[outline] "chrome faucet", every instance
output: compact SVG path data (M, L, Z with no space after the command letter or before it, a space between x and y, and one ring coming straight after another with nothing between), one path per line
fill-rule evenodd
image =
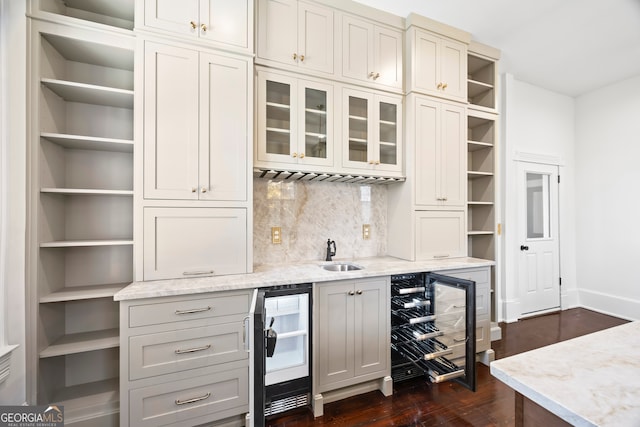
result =
M336 246L335 241L328 239L327 242L327 250L326 261L332 261L332 256L335 256L336 254ZM331 247L333 244L333 250L332 252Z

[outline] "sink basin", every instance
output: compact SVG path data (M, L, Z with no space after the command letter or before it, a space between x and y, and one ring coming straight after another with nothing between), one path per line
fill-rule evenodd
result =
M334 263L330 264L324 264L320 266L322 268L329 271L350 271L361 270L362 268L363 267L350 263Z

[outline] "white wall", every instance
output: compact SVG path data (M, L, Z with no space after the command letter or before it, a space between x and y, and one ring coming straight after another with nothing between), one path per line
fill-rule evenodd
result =
M577 137L576 164L576 230L577 265L580 305L622 317L636 320L640 320L640 235L639 219L640 211L640 75L576 98L576 133Z
M577 288L575 258L575 234L574 219L576 214L574 194L575 190L575 134L574 130L575 116L574 99L516 80L511 74L503 75L502 128L502 163L503 225L503 255L501 288L498 293L498 320L515 321L521 316L521 296L517 284L517 260L520 245L517 234L516 162L515 158L523 154L534 154L547 159L560 162L561 185L560 190L560 268L562 280L561 301L563 309L577 305Z
M5 251L0 251L2 258L0 276L0 292L4 292L4 307L0 306L0 326L4 331L5 343L20 346L12 352L10 374L5 382L0 385L0 405L23 404L26 399L25 364L25 262L26 196L26 37L25 1L0 0L0 49L2 53L2 90L2 106L0 110L2 121L0 142L6 161L0 169L4 195L0 204L4 225L0 235Z

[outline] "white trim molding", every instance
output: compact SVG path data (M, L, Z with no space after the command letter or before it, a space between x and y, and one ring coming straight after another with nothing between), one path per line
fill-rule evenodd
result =
M518 151L514 151L513 158L514 161L535 163L553 165L560 166L564 166L565 162L562 158L555 156L543 154Z

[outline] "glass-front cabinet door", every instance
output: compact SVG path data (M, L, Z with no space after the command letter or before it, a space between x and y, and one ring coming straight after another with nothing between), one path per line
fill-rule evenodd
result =
M401 159L402 121L401 110L402 102L400 97L387 96L369 92L363 92L346 88L344 92L343 117L344 148L343 155L343 166L349 168L365 169L370 171L401 172L402 164Z
M257 165L260 166L260 162L331 166L333 162L333 119L332 115L333 87L323 83L298 79L287 75L258 71L258 132Z

